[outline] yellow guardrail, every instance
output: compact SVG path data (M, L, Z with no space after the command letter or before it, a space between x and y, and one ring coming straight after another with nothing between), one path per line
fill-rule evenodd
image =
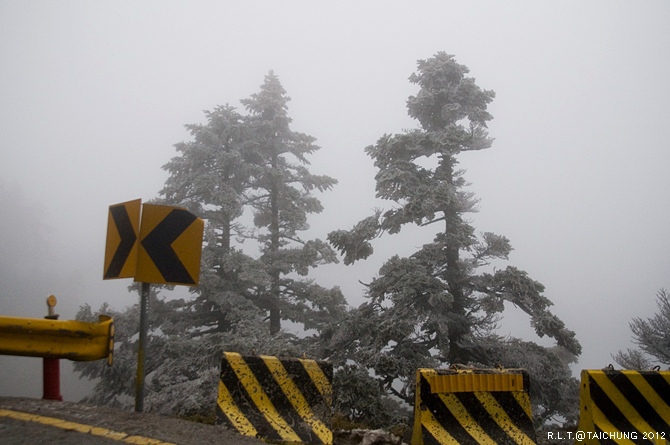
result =
M114 326L112 317L100 314L98 323L75 321L64 321L49 319L40 319L0 316L0 355L11 355L53 358L63 358L75 361L88 361L106 358L111 366L113 355Z

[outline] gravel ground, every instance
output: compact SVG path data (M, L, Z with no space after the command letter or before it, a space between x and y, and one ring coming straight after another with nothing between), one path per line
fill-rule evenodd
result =
M206 425L153 414L128 412L110 408L69 402L63 402L24 398L0 397L0 408L62 419L69 421L108 429L119 432L156 439L180 445L203 445L216 444L239 445L253 445L264 444L259 440L242 436L222 426ZM33 422L24 422L25 428L21 428L22 422L0 416L0 436L3 436L2 444L13 444L30 443L37 445L70 442L53 442L54 437L41 434L35 434L39 439L27 436L29 430L36 432L42 428ZM90 439L85 443L108 443L88 435ZM55 434L62 435L63 431L58 431L53 427L47 427L56 430ZM10 442L6 441L11 435L15 439Z

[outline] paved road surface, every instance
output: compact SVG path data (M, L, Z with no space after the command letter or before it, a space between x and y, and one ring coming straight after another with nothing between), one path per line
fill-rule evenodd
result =
M252 438L244 437L221 426L205 425L157 415L128 412L109 408L66 402L48 401L35 399L0 397L0 442L4 445L44 445L48 444L63 445L117 445L125 443L132 443L140 445L165 445L169 444L186 445L203 445L216 444L239 445L256 445L264 443Z
M51 426L48 426L37 423L28 423L25 421L17 420L10 418L2 417L0 420L0 443L4 444L19 445L27 445L47 443L62 445L79 445L83 444L92 445L119 445L119 441L91 435L87 435Z

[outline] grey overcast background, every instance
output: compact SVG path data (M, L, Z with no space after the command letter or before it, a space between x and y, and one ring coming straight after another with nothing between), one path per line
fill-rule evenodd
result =
M481 204L472 218L475 229L507 235L515 249L509 261L545 285L554 310L577 334L585 350L574 370L604 367L617 350L632 347L629 319L654 315L656 290L670 287L670 144L670 2L666 1L302 1L54 1L0 0L0 314L42 318L46 313L45 297L56 294L61 319L72 319L81 304L97 307L106 300L117 310L139 301L127 288L131 280L102 281L108 206L122 201L155 198L168 175L160 168L176 154L173 144L190 138L183 124L204 122L203 111L228 103L235 105L258 90L267 72L274 69L291 99L292 128L316 137L321 148L312 158L312 172L337 177L339 185L321 196L325 211L311 219L311 236L323 238L333 229L348 228L382 204L374 199L374 167L362 150L385 133L395 133L417 125L406 116L405 101L417 89L407 81L417 62L443 50L468 67L480 87L496 91L489 134L496 139L491 150L463 154L459 160ZM433 236L416 230L378 240L374 257L361 264L321 267L314 276L325 286L341 285L352 307L363 301L363 286L392 253L408 254ZM0 357L0 394L41 397L41 359ZM526 317L512 306L499 332L536 340ZM79 398L87 387L71 378L69 364L63 364L65 399Z

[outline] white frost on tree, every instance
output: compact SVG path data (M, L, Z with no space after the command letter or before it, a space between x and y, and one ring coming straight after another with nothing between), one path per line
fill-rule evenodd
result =
M613 357L616 362L625 369L648 370L655 366L670 366L670 293L665 289L660 289L656 295L656 300L658 311L654 316L644 319L637 317L633 318L629 325L633 335L633 341L638 345L639 349L628 349L624 351L618 351Z
M313 193L327 191L337 183L333 178L311 174L307 167L309 155L318 150L313 137L291 130L287 104L289 100L276 75L270 72L258 92L242 102L248 113L243 114L227 104L206 112L207 123L186 126L194 139L174 145L179 154L163 166L170 174L157 202L184 207L206 220L200 286L190 288L190 298L169 300L160 296L161 287L153 286L149 307L149 343L147 348L145 405L147 410L185 416L210 416L214 411L220 362L223 350L252 354L319 357L323 349L319 345L321 332L330 332L346 310L346 302L339 288L324 288L308 278L309 270L321 264L338 261L334 249L319 239L302 239L301 233L308 229L308 216L324 209ZM100 309L114 316L117 336L113 367L108 368L95 363L76 363L75 368L81 375L98 381L87 401L110 405L129 406L133 400L139 311L137 305L119 313L106 306ZM282 319L310 331L299 336L281 329ZM81 308L78 319L93 318L91 307Z

